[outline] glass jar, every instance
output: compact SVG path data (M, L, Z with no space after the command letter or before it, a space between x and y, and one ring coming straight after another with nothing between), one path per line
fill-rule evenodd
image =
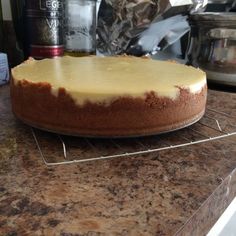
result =
M207 75L207 79L210 81L220 83L231 85L236 85L236 13L206 13L201 13L195 14L190 17L191 31L191 37L190 46L188 52L188 57L189 63L196 67L199 67L205 71Z
M83 56L87 55L96 54L96 0L66 0L65 11L65 54L75 56Z

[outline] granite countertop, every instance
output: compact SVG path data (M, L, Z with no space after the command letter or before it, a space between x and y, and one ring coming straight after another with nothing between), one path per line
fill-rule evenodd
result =
M200 144L133 157L121 158L77 164L53 167L47 167L42 160L29 128L14 118L10 107L9 86L1 86L0 91L0 235L14 236L19 235L56 235L67 236L128 235L204 235L214 223L236 194L236 136ZM221 107L236 118L236 94L209 90L208 103L214 103L220 111Z

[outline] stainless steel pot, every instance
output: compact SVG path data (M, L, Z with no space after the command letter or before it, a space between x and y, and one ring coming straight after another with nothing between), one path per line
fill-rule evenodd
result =
M188 57L189 63L196 67L200 67L202 69L207 73L207 77L209 81L230 85L236 86L236 13L199 13L193 15L190 17L191 31L191 38L189 47L188 52Z

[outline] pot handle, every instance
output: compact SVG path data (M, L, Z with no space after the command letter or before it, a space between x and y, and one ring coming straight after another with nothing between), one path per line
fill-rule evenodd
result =
M213 28L215 29L211 29L208 34L211 39L227 39L236 40L236 29L232 29L220 28Z

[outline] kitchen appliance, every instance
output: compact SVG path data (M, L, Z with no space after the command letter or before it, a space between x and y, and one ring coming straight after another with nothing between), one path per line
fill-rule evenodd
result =
M188 57L189 63L196 67L199 67L207 73L207 78L209 82L211 82L233 86L236 86L236 13L225 13L205 12L201 13L194 14L190 16L191 34L191 38L189 47L188 52Z

